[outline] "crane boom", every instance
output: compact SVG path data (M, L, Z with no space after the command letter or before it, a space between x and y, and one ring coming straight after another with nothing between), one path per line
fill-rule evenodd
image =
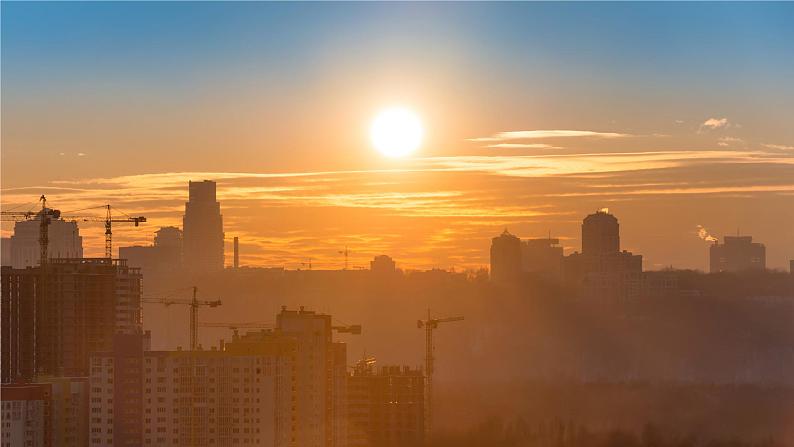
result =
M204 306L213 308L222 305L221 300L197 300L197 286L192 286L192 299L153 298L142 298L140 302L147 303L158 303L167 306L175 304L182 305L188 305L190 308L190 321L189 325L190 335L190 348L192 352L197 349L198 330L198 308Z

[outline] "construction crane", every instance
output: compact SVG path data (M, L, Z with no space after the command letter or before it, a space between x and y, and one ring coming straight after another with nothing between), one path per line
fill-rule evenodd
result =
M41 203L41 211L37 212L29 211L20 212L10 211L4 211L0 212L0 218L3 221L14 221L14 222L39 219L40 221L39 241L40 247L40 258L39 262L41 266L45 266L48 259L48 246L49 242L48 233L48 227L52 220L60 218L60 211L48 208L46 207L47 200L44 194L38 199Z
M348 333L352 335L360 335L362 332L362 327L359 323L355 325L342 325L332 326L332 330L334 330L340 333Z
M425 426L427 434L431 433L433 417L432 408L433 381L434 365L434 350L433 331L437 329L440 323L445 323L465 320L463 316L439 318L432 318L429 308L427 320L417 320L417 327L420 329L425 328L426 342L425 369L426 381L426 417Z
M142 298L140 302L147 303L158 303L166 306L175 305L188 305L190 308L190 350L193 351L197 349L198 329L198 309L205 306L212 308L220 306L223 303L219 300L197 300L197 286L192 286L192 299L155 298Z
M243 328L252 329L272 329L275 325L271 322L244 322L238 323L216 322L199 322L198 327L221 328L232 330L235 338L239 335L238 330Z
M0 212L3 221L18 221L40 219L41 221L39 238L40 250L40 264L45 265L48 259L48 247L49 243L48 232L48 227L53 219L60 219L90 222L103 222L105 225L105 258L112 258L112 223L133 223L136 227L148 220L143 216L132 217L121 212L126 217L122 218L113 218L111 211L111 205L103 205L98 207L86 208L78 211L101 208L106 209L106 215L104 218L99 216L81 216L63 215L59 210L47 208L46 203L48 202L44 194L39 199L42 208L40 212L27 211L23 212L6 211Z
M347 270L348 268L348 263L349 251L347 246L344 247L346 248L342 251L338 251L338 253L344 255L344 270Z
M143 216L130 216L114 207L108 204L97 207L87 208L84 210L102 208L106 210L106 215L104 218L96 216L75 217L78 219L87 222L104 222L105 228L105 258L112 258L112 223L132 223L136 227L148 220ZM115 210L121 213L125 217L113 217L112 210Z

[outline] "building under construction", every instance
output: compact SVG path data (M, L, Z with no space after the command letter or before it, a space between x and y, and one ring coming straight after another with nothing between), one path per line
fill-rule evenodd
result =
M141 291L141 276L138 270L127 266L125 260L102 258L76 258L72 259L51 259L43 266L20 269L2 267L2 381L6 383L19 380L31 380L40 375L71 376L88 376L90 352L111 350L114 333L135 333L141 329L140 303Z

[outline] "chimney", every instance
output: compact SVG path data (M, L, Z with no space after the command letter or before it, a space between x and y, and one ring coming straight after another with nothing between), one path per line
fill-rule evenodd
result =
M234 258L233 263L234 269L238 269L239 267L239 238L235 236L233 240L233 253Z

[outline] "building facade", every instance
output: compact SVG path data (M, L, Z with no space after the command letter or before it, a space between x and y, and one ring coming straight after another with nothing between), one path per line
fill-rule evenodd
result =
M535 273L548 278L556 279L560 278L561 274L563 257L563 249L558 238L540 238L538 239L529 239L521 241L521 251L522 271Z
M2 268L3 349L2 362L3 382L33 381L37 375L79 377L88 375L90 352L110 350L115 333L137 333L141 327L140 301L141 289L141 276L138 270L127 266L125 261L102 258L83 258L79 259L53 259L48 263L44 275L40 267L21 269Z
M766 253L764 244L752 242L752 236L726 236L722 244L714 243L710 248L710 273L729 272L737 272L749 270L764 270L766 267Z
M395 366L375 367L374 359L364 359L356 364L352 374L348 378L348 400L349 404L348 433L348 447L407 447L423 445L425 440L424 411L424 376L421 370Z
M191 272L196 274L224 270L224 237L222 216L220 210L220 205L216 198L216 182L205 180L200 182L189 182L189 199L186 203L183 221L183 258L185 267Z
M11 260L11 266L17 269L21 269L39 265L40 252L40 233L42 212L40 211L34 219L16 222L14 226L14 232L9 241ZM68 221L53 218L48 226L48 254L50 258L83 258L82 240L77 223L72 221Z
M131 267L140 268L142 274L146 276L171 274L182 270L182 255L183 245L182 231L176 227L163 227L154 233L154 245L146 246L119 247L119 259L125 259Z
M492 239L490 251L490 277L493 282L501 284L508 284L517 281L521 274L522 266L522 253L521 242L519 238L511 234L505 229L501 235Z

